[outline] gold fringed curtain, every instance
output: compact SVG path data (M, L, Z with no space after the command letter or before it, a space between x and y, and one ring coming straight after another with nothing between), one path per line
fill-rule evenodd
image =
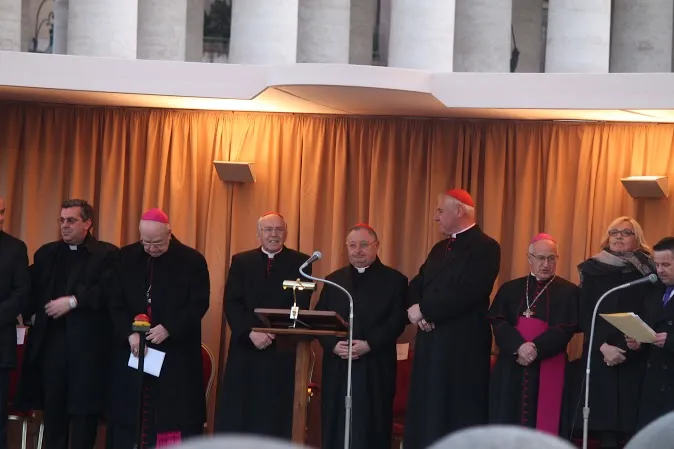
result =
M97 210L95 232L98 237L121 246L137 240L137 224L143 209L158 206L168 211L176 237L206 254L213 284L211 306L204 323L204 341L217 354L219 349L225 276L231 254L256 246L255 220L263 211L278 210L287 218L289 229L288 245L308 253L319 248L325 257L315 265L315 272L323 276L345 263L344 236L353 222L368 221L380 233L382 260L412 277L433 244L440 239L432 219L437 193L449 187L466 187L476 199L479 224L502 244L503 258L498 283L527 274L526 250L530 237L543 230L556 236L560 244L559 274L577 282L576 264L595 252L609 221L622 214L634 215L644 226L649 243L671 233L674 211L670 200L632 200L619 182L623 176L650 174L674 176L673 125L551 123L308 116L217 112L148 110L0 103L0 193L8 202L6 230L27 241L31 255L42 243L59 238L56 220L62 199L79 196L92 202ZM214 160L255 161L256 184L235 185L220 182L212 166Z

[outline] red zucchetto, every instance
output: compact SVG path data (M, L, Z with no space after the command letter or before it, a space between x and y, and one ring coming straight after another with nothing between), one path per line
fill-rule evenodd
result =
M449 196L466 205L471 207L475 207L473 200L470 194L466 190L462 189L450 189L445 192L447 196Z
M555 239L550 235L545 233L539 233L532 239L530 243L535 243L542 240L548 240L554 242L552 243L557 243Z
M259 218L262 218L270 215L274 215L279 217L284 220L284 218L280 213L272 211L268 211L261 215Z
M141 217L141 220L149 221L153 221L161 223L168 224L169 222L169 218L167 214L158 208L152 208L143 213Z

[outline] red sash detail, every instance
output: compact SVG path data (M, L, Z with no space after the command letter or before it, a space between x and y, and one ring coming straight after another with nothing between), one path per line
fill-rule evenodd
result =
M540 360L540 372L538 394L537 415L536 429L555 435L559 435L559 425L562 403L566 362L566 356L564 352L555 356ZM548 323L536 318L530 318L519 316L516 328L524 339L529 343L548 329Z

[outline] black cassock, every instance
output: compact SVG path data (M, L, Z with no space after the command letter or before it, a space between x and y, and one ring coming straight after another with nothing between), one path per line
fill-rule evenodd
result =
M327 278L348 290L354 299L353 340L366 340L372 351L352 362L352 406L351 449L389 449L391 444L392 412L396 383L396 341L408 323L405 305L407 289L407 278L401 273L383 264L378 259L361 274L351 264L330 274ZM323 337L319 339L324 350L321 387L322 421L322 449L339 449L344 447L344 420L348 362L332 352L338 341L346 339L334 337ZM327 284L323 288L316 310L335 311L348 322L349 302L345 293Z
M486 424L488 420L488 395L492 338L491 330L487 317L491 293L500 265L500 245L475 226L457 235L448 251L449 238L434 245L419 273L410 283L408 306L419 302L421 311L427 321L435 324L435 329L427 333L417 329L406 419L404 442L405 449L423 449L451 432L474 425Z
M667 332L667 337L664 347L660 348L651 344L642 344L640 350L646 353L647 358L646 371L643 378L638 419L638 429L643 428L661 416L674 411L674 376L671 372L674 368L674 300L670 299L664 305L665 286L660 283L652 288L645 301L643 319L649 325L658 333ZM671 288L667 293L668 297L671 292Z
M558 358L553 370L562 369L542 382L545 389L546 382L557 382L554 387L561 387L558 391L545 393L557 393L560 400L559 407L554 411L546 404L541 404L545 413L559 414L557 434L564 436L568 436L568 394L563 393L565 371L567 359L566 348L575 331L577 324L579 290L576 285L557 276L547 287L549 280L537 281L533 275L505 282L499 290L489 311L489 316L492 324L495 340L499 348L499 355L493 371L490 386L490 423L507 424L517 424L535 428L537 423L539 388L541 384L541 363L554 357ZM525 294L528 282L529 288L529 305L540 294L531 309L534 314L530 317L547 323L548 329L533 339L525 339L517 329L518 320L522 319L527 308ZM536 360L526 368L517 363L517 350L527 341L532 341L536 346L538 355Z
M605 320L598 316L596 322L592 353L590 385L590 414L588 428L590 432L617 432L628 435L636 431L641 382L645 367L645 355L640 352L629 351L622 333ZM593 310L601 296L613 287L642 278L642 274L635 269L613 266L591 258L579 265L581 275L579 317L580 330L584 333L583 355L577 368L574 413L576 431L582 431L583 425L582 409L584 402L584 376ZM643 313L644 298L649 290L649 285L642 284L615 292L605 298L599 308L598 313L612 313L633 312L637 314ZM626 361L616 366L607 366L599 348L604 343L619 347L625 350Z
M150 314L151 326L163 325L169 333L169 337L160 344L147 342L148 347L165 353L159 378L145 374L143 384L147 400L143 407L146 420L144 425L148 446L153 445L157 434L180 432L183 438L202 432L206 417L205 388L202 369L201 340L202 319L209 307L210 293L209 273L205 258L196 250L183 244L172 235L168 251L156 258L150 257L139 242L121 248L116 266L116 280L111 286L110 308L114 323L116 339L112 372L108 416L113 432L113 449L132 449L136 434L137 412L140 389L138 370L128 367L130 352L128 339L135 316L139 314Z
M292 435L292 416L294 389L295 352L291 345L280 345L276 340L268 347L262 350L256 348L249 337L252 328L264 325L254 312L256 308L290 309L293 304L293 289L283 290L282 281L303 278L298 269L310 256L285 247L271 259L260 248L233 255L226 283L224 311L227 322L231 329L231 336L223 381L219 388L214 431L221 433L242 433L274 436L290 440ZM298 308L309 309L311 293L307 291L297 291ZM311 275L311 266L304 271Z

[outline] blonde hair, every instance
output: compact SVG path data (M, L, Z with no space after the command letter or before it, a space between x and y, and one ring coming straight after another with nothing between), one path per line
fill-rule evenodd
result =
M637 249L640 249L650 255L652 251L651 247L647 244L642 227L635 219L627 216L621 216L612 221L607 228L605 235L600 244L600 248L602 250L608 246L609 236L609 231L618 225L625 222L631 223L634 229L636 244L637 242Z

